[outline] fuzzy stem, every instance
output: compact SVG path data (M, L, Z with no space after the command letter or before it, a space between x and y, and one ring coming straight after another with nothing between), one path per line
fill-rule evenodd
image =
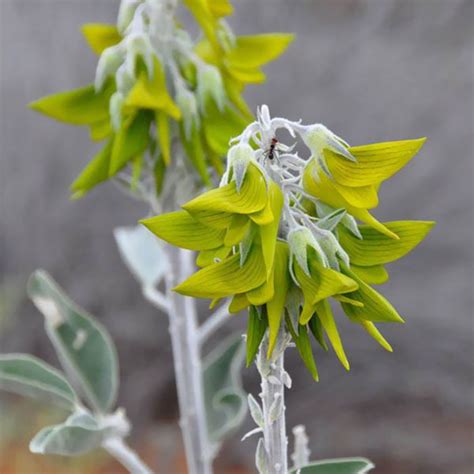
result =
M189 474L212 474L212 454L208 439L203 391L201 363L197 315L195 305L195 301L191 298L180 295L173 291L174 287L193 272L192 254L188 251L167 246L170 263L170 270L166 279L166 288L169 308L168 309L174 365L180 411L180 425L182 433L188 466Z
M263 435L264 433L264 445L266 453L266 463L269 473L274 474L287 474L288 470L288 459L287 448L288 442L286 432L286 428L284 394L285 384L284 353L286 346L286 336L283 330L279 334L273 357L269 361L267 357L268 343L268 332L265 336L260 346L259 353L257 357L257 367L261 377L261 391L260 396L262 400L262 405L264 420Z
M107 452L118 461L132 474L152 474L151 469L145 464L141 460L135 452L125 443L121 437L112 437L105 440L102 445Z

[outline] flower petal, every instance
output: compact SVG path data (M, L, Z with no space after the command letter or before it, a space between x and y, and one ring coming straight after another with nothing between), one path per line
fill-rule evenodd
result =
M350 267L353 272L367 284L382 284L388 281L389 277L388 273L383 265L365 266L359 266L353 264L352 263Z

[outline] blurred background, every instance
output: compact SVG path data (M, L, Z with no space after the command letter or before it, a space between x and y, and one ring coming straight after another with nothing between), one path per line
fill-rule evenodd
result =
M406 325L382 328L396 352L386 353L371 339L339 319L352 370L347 374L332 354L317 353L321 381L314 384L296 354L290 353L286 361L294 383L287 396L288 426L306 423L313 458L364 455L376 463L375 474L472 474L474 441L472 208L473 196L473 49L474 1L462 0L238 0L230 23L237 34L279 31L296 33L296 40L284 56L267 68L267 84L247 90L251 107L267 103L273 115L323 123L353 144L429 136L429 140L419 155L382 189L382 202L375 215L382 220L433 219L439 223L427 240L409 257L389 267L391 280L382 290L406 319ZM1 69L0 270L0 352L30 352L58 365L42 328L42 317L27 299L24 290L27 277L37 267L46 268L78 303L97 316L108 327L118 347L121 366L120 401L134 424L131 442L162 473L185 473L180 437L176 427L177 409L167 320L142 299L138 285L122 263L111 234L115 226L134 224L147 210L123 196L110 183L100 187L80 201L69 201L68 186L96 150L83 129L56 123L27 110L26 104L39 96L91 83L97 61L83 40L78 27L85 22L115 22L119 2L115 0L0 0ZM34 456L27 452L28 439L44 424L57 419L57 414L1 393L0 473L122 473L117 463L100 453L75 460ZM255 440L238 441L252 425L249 419L226 444L215 466L218 474L253 472ZM244 370L245 389L256 393L259 387L255 368ZM233 318L223 332L243 331L245 318Z

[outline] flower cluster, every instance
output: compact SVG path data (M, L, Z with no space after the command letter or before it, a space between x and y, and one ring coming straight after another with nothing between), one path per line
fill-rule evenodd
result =
M171 162L171 156L180 156L173 147L175 141L180 143L187 158L185 163L196 171L201 184L208 185L212 182L210 168L214 168L217 175L223 174L222 158L226 154L229 139L240 131L253 118L241 94L247 84L260 83L266 79L260 67L282 54L292 39L289 34L266 34L236 37L224 19L233 12L229 0L184 0L183 4L191 12L204 35L195 42L177 19L181 3L177 0L122 0L116 25L90 24L84 25L83 32L88 43L99 56L94 84L78 89L45 97L31 104L31 108L63 122L89 126L92 139L106 142L103 147L74 182L71 188L76 197L81 196L98 184L128 170L122 178L135 187L142 177L151 175L156 194L161 194L165 172Z
M398 171L418 152L425 140L419 139L372 144L352 147L321 124L306 125L281 118L271 118L265 105L258 113L258 120L249 125L240 136L234 139L227 155L227 167L219 187L204 193L183 205L183 210L147 219L141 222L161 239L183 248L198 251L197 265L203 267L175 289L180 294L217 300L231 296L230 311L237 312L250 307L247 339L248 363L252 362L267 327L269 333L268 356L272 355L280 330L289 333L305 363L317 380L318 375L311 348L310 333L326 351L326 335L344 367L350 369L330 302L339 303L350 321L361 326L386 349L392 349L374 323L404 322L394 307L370 285L384 283L389 277L384 265L404 256L425 237L433 226L433 222L417 221L378 222L368 211L377 206L379 185ZM289 147L277 139L283 128L295 143ZM310 151L304 158L293 150L299 140Z

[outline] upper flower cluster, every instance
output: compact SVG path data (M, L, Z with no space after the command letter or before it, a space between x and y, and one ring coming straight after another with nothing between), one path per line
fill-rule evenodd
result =
M253 118L241 94L247 84L264 82L265 76L260 68L282 54L293 37L287 34L267 34L235 37L224 18L232 13L232 7L228 0L183 0L184 6L191 12L202 31L202 36L194 41L178 19L181 1L175 0L122 0L116 25L89 24L83 26L83 32L91 48L99 55L94 84L86 87L42 98L30 105L36 110L59 120L78 125L89 125L92 139L100 141L106 140L106 144L72 185L72 191L79 197L98 184L130 168L130 173L125 175L126 180L136 185L142 174L153 183L145 183L160 195L165 172L172 159L181 156L172 145L179 143L187 156L186 165L191 165L199 176L201 184L211 185L210 167L221 175L229 139L237 134Z
M183 210L143 220L143 224L159 237L175 245L199 252L197 262L201 269L177 287L176 291L189 296L217 299L231 296L230 312L237 312L251 305L248 334L248 363L252 360L267 327L269 331L269 357L273 351L279 331L287 329L306 364L317 379L317 372L310 345L308 329L326 350L325 332L343 366L349 367L329 301L340 303L349 320L360 325L387 350L392 349L373 323L382 322L404 322L395 308L370 285L383 283L389 278L384 266L411 251L427 234L434 223L421 221L404 221L380 223L368 211L378 203L377 194L381 183L402 168L420 149L425 139L381 143L351 147L343 140L321 124L306 125L281 118L270 118L268 107L262 106L256 121L249 125L239 137L233 139L227 157L227 167L219 187L201 195L183 205ZM289 146L276 139L283 128L295 143ZM308 152L304 158L293 150L299 140L306 145ZM367 224L358 226L356 218Z

